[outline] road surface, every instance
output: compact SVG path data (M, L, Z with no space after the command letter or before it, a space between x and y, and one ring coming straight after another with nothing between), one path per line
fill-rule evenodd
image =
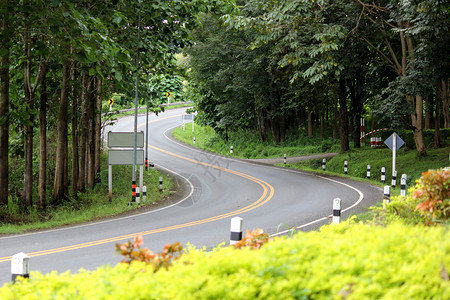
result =
M213 247L223 242L228 243L230 235L230 219L235 216L243 217L243 230L259 228L272 235L276 233L280 223L303 230L308 230L330 222L333 198L342 198L342 207L344 216L375 203L382 195L381 189L364 184L343 179L321 177L298 171L241 160L223 157L187 146L171 138L170 130L181 125L181 116L186 109L175 109L166 111L158 116L151 115L149 125L149 160L153 161L157 167L173 175L180 185L184 187L183 192L163 206L146 212L125 217L51 230L11 236L0 236L0 284L11 281L10 256L23 251L30 256L30 270L44 273L69 271L75 272L81 268L91 270L105 264L117 264L122 258L115 255L115 243L123 243L139 234L144 236L144 246L156 252L162 251L164 244L179 241L184 245L189 243L199 247ZM134 117L125 117L107 130L120 131L133 131ZM138 118L138 130L145 130L145 115Z

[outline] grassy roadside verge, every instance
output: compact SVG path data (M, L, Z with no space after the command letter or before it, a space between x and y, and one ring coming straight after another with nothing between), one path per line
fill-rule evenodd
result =
M8 212L3 213L9 218L0 224L0 234L16 234L25 232L52 228L97 220L104 218L130 213L138 209L138 205L135 203L129 207L127 203L131 201L131 188L132 166L113 166L113 193L112 202L109 201L108 192L108 178L107 153L102 154L101 171L98 177L96 186L91 190L81 193L76 197L71 196L62 206L49 208L45 211L41 211L34 208L25 215L20 212L18 207L11 206ZM157 170L148 168L150 169L146 172L144 168L144 183L147 187L147 201L143 202L141 199L140 208L150 207L156 203L163 200L172 194L173 185L171 180L163 180L163 192L159 192L159 178L160 176L170 179L167 174L164 174Z
M192 145L194 135L196 140L195 146L202 149L228 156L243 158L258 158L281 157L286 153L288 157L329 152L339 152L338 143L328 140L302 138L280 145L274 145L269 143L263 144L259 142L258 138L245 133L231 134L228 144L216 134L212 128L194 125L195 133L192 132L192 125L187 123L184 130L180 127L173 130L173 136L183 142ZM285 167L323 174L343 177L380 186L391 185L392 173L392 151L387 148L374 148L367 147L358 149L352 148L349 152L337 155L326 160L326 171L322 171L322 158L288 164ZM399 149L396 159L397 181L396 189L391 189L391 195L398 195L400 191L400 182L402 174L407 174L407 187L413 186L422 173L430 169L438 169L450 166L449 158L450 147L435 149L428 149L428 156L418 158L415 150ZM381 183L381 167L386 169L386 184ZM344 163L347 159L348 163L348 174L344 175ZM367 179L367 165L371 165L370 179ZM230 145L233 145L233 154L230 154ZM283 167L284 164L277 164Z
M318 153L333 152L339 151L339 143L331 139L323 140L319 138L310 138L306 136L300 136L296 139L287 141L282 145L278 145L272 142L261 143L258 138L253 132L246 131L242 131L235 133L230 133L228 143L225 142L212 128L195 124L193 133L192 128L192 123L186 123L184 131L181 126L172 131L173 136L179 140L190 145L194 145L193 140L195 136L195 146L199 148L230 157L230 147L233 146L233 157L246 159L251 158L261 158L282 157L285 153L289 156L298 156Z
M20 211L19 207L14 203L10 203L7 208L0 208L5 211L0 211L0 234L15 234L58 227L63 226L77 224L130 213L137 209L137 205L128 206L127 203L131 201L131 166L113 166L113 198L110 203L108 193L108 184L107 153L103 153L101 167L102 169L97 178L97 183L94 189L79 194L75 197L71 194L68 200L62 206L56 207L48 207L45 211L39 210L34 207L29 211L25 213ZM140 208L144 209L170 196L173 192L173 185L169 175L164 174L157 170L152 169L147 172L144 171L144 183L147 187L147 202L143 203L141 199ZM113 110L113 112L103 117L103 121L114 121L121 117L133 115L135 112L133 108L128 110ZM170 105L163 105L165 110L173 109L192 106L192 103L174 103ZM162 194L159 191L159 176L168 178L164 181ZM146 113L146 108L141 108L137 111L140 114Z

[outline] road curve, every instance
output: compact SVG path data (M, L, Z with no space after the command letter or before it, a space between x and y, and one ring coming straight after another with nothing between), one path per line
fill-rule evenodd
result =
M170 130L181 125L181 119L184 109L173 109L156 116L151 114L149 125L149 159L158 167L174 174L178 181L186 187L186 192L180 198L171 200L165 207L122 218L27 234L0 237L0 283L9 282L11 278L10 271L10 256L23 251L30 256L30 270L45 273L53 271L62 272L69 270L74 272L81 268L92 270L104 264L116 264L121 258L114 255L115 243L122 243L139 234L144 235L144 246L159 252L164 244L179 241L184 245L190 243L198 247L212 247L222 242L228 242L229 236L230 219L235 215L243 218L244 229L262 228L271 235L277 234L277 227L281 223L304 230L310 229L329 222L329 216L332 211L332 200L337 197L342 198L342 208L348 213L372 204L381 198L382 191L378 188L343 179L321 177L294 170L264 165L216 155L187 146L171 138ZM125 117L107 130L117 131L132 131L134 124L133 117ZM145 116L139 116L138 121L138 130L145 130Z

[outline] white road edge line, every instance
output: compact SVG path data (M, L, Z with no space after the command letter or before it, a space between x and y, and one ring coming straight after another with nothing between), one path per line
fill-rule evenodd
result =
M190 188L190 193L186 197L175 203L161 208L146 212L136 214L119 218L116 218L108 220L80 225L76 225L68 227L49 230L45 230L37 232L21 234L14 235L10 236L0 237L0 240L4 240L8 239L24 237L34 235L52 232L56 232L60 231L73 229L86 227L101 224L113 222L145 215L150 214L164 210L170 208L179 204L191 197L194 191L194 187L192 183L184 176L160 165L157 166L161 168L182 178L189 184Z
M343 185L355 191L359 194L359 198L355 203L348 207L342 210L342 212L348 211L353 208L361 202L364 198L364 194L359 190L345 183L340 182L336 180L328 178L318 175L314 175L302 172L287 169L286 171L299 174L304 174L304 175L320 177L320 178L331 181L338 184ZM182 125L176 125L164 131L164 136L170 141L178 145L189 149L198 152L202 151L197 148L189 147L182 143L175 141L167 136L167 132ZM296 229L300 229L314 224L322 221L326 220L332 216L331 214L324 217L299 226L295 227ZM286 231L279 232L275 234L269 236L272 237L288 233L291 230L284 230ZM240 160L236 160L231 157L227 157L228 159L236 161L243 163L247 163L251 164L252 163Z

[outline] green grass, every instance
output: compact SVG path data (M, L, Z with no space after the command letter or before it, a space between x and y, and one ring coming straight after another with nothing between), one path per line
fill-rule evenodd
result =
M230 133L228 145L211 127L195 125L195 133L192 132L192 123L187 123L184 132L181 126L173 131L174 137L186 143L193 145L193 137L196 137L196 147L227 156L233 156L243 158L259 158L282 157L286 153L288 157L329 152L339 152L339 142L328 139L310 138L300 134L297 138L278 145L271 143L261 143L252 131L242 131L235 133ZM381 186L391 184L392 174L392 151L387 148L371 148L367 146L359 149L353 148L348 152L328 159L326 166L326 172L322 171L322 159L316 159L285 165L291 168L331 175L344 177ZM400 149L396 155L397 185L395 189L391 189L391 195L399 195L402 174L408 174L407 185L412 186L422 173L430 169L439 169L450 165L449 159L450 147L435 149L428 149L428 155L424 157L418 157L415 150ZM386 168L386 184L381 183L381 167ZM347 176L343 173L345 159L349 164ZM371 164L371 178L367 179L367 164ZM230 154L230 145L233 145L233 154Z
M137 203L129 207L127 203L131 201L131 188L132 166L113 166L113 193L112 202L109 201L108 190L108 181L107 156L105 152L102 157L102 170L99 175L99 181L93 189L79 194L77 198L71 196L62 206L54 207L48 207L46 211L40 211L34 207L27 213L22 213L15 203L11 203L0 212L0 216L5 220L0 225L0 234L13 234L22 233L28 231L46 229L96 220L107 217L119 215L137 209ZM142 196L140 206L148 206L155 202L160 201L172 192L172 184L171 180L163 180L163 192L159 193L159 176L167 176L154 169L150 169L146 172L144 168L144 183L147 187L147 201L143 203Z
M297 169L308 170L328 174L344 176L344 160L348 161L348 176L352 178L376 184L381 184L381 168L385 166L387 184L391 184L392 174L392 151L387 148L363 148L361 149L353 149L347 153L341 154L327 160L326 167L326 171L322 171L322 159L317 159L291 164L288 166ZM399 188L402 174L407 174L407 186L413 185L416 179L420 178L421 174L430 169L438 169L450 166L449 157L450 147L446 147L435 149L427 149L428 155L424 157L418 157L416 150L398 151L396 159L397 181L397 188ZM371 165L371 179L367 180L367 165Z
M201 126L197 124L194 125L194 132L192 132L192 123L187 123L184 131L181 126L173 130L174 137L185 143L193 145L194 136L196 140L195 146L199 148L211 151L223 155L230 156L230 146L233 146L233 156L241 158L260 158L281 157L285 154L289 156L299 156L317 153L332 152L338 151L339 143L330 139L323 140L315 137L311 138L300 134L297 138L289 140L280 144L276 144L272 142L261 143L253 131L247 130L243 130L229 134L229 141L228 143L210 127L205 126Z

